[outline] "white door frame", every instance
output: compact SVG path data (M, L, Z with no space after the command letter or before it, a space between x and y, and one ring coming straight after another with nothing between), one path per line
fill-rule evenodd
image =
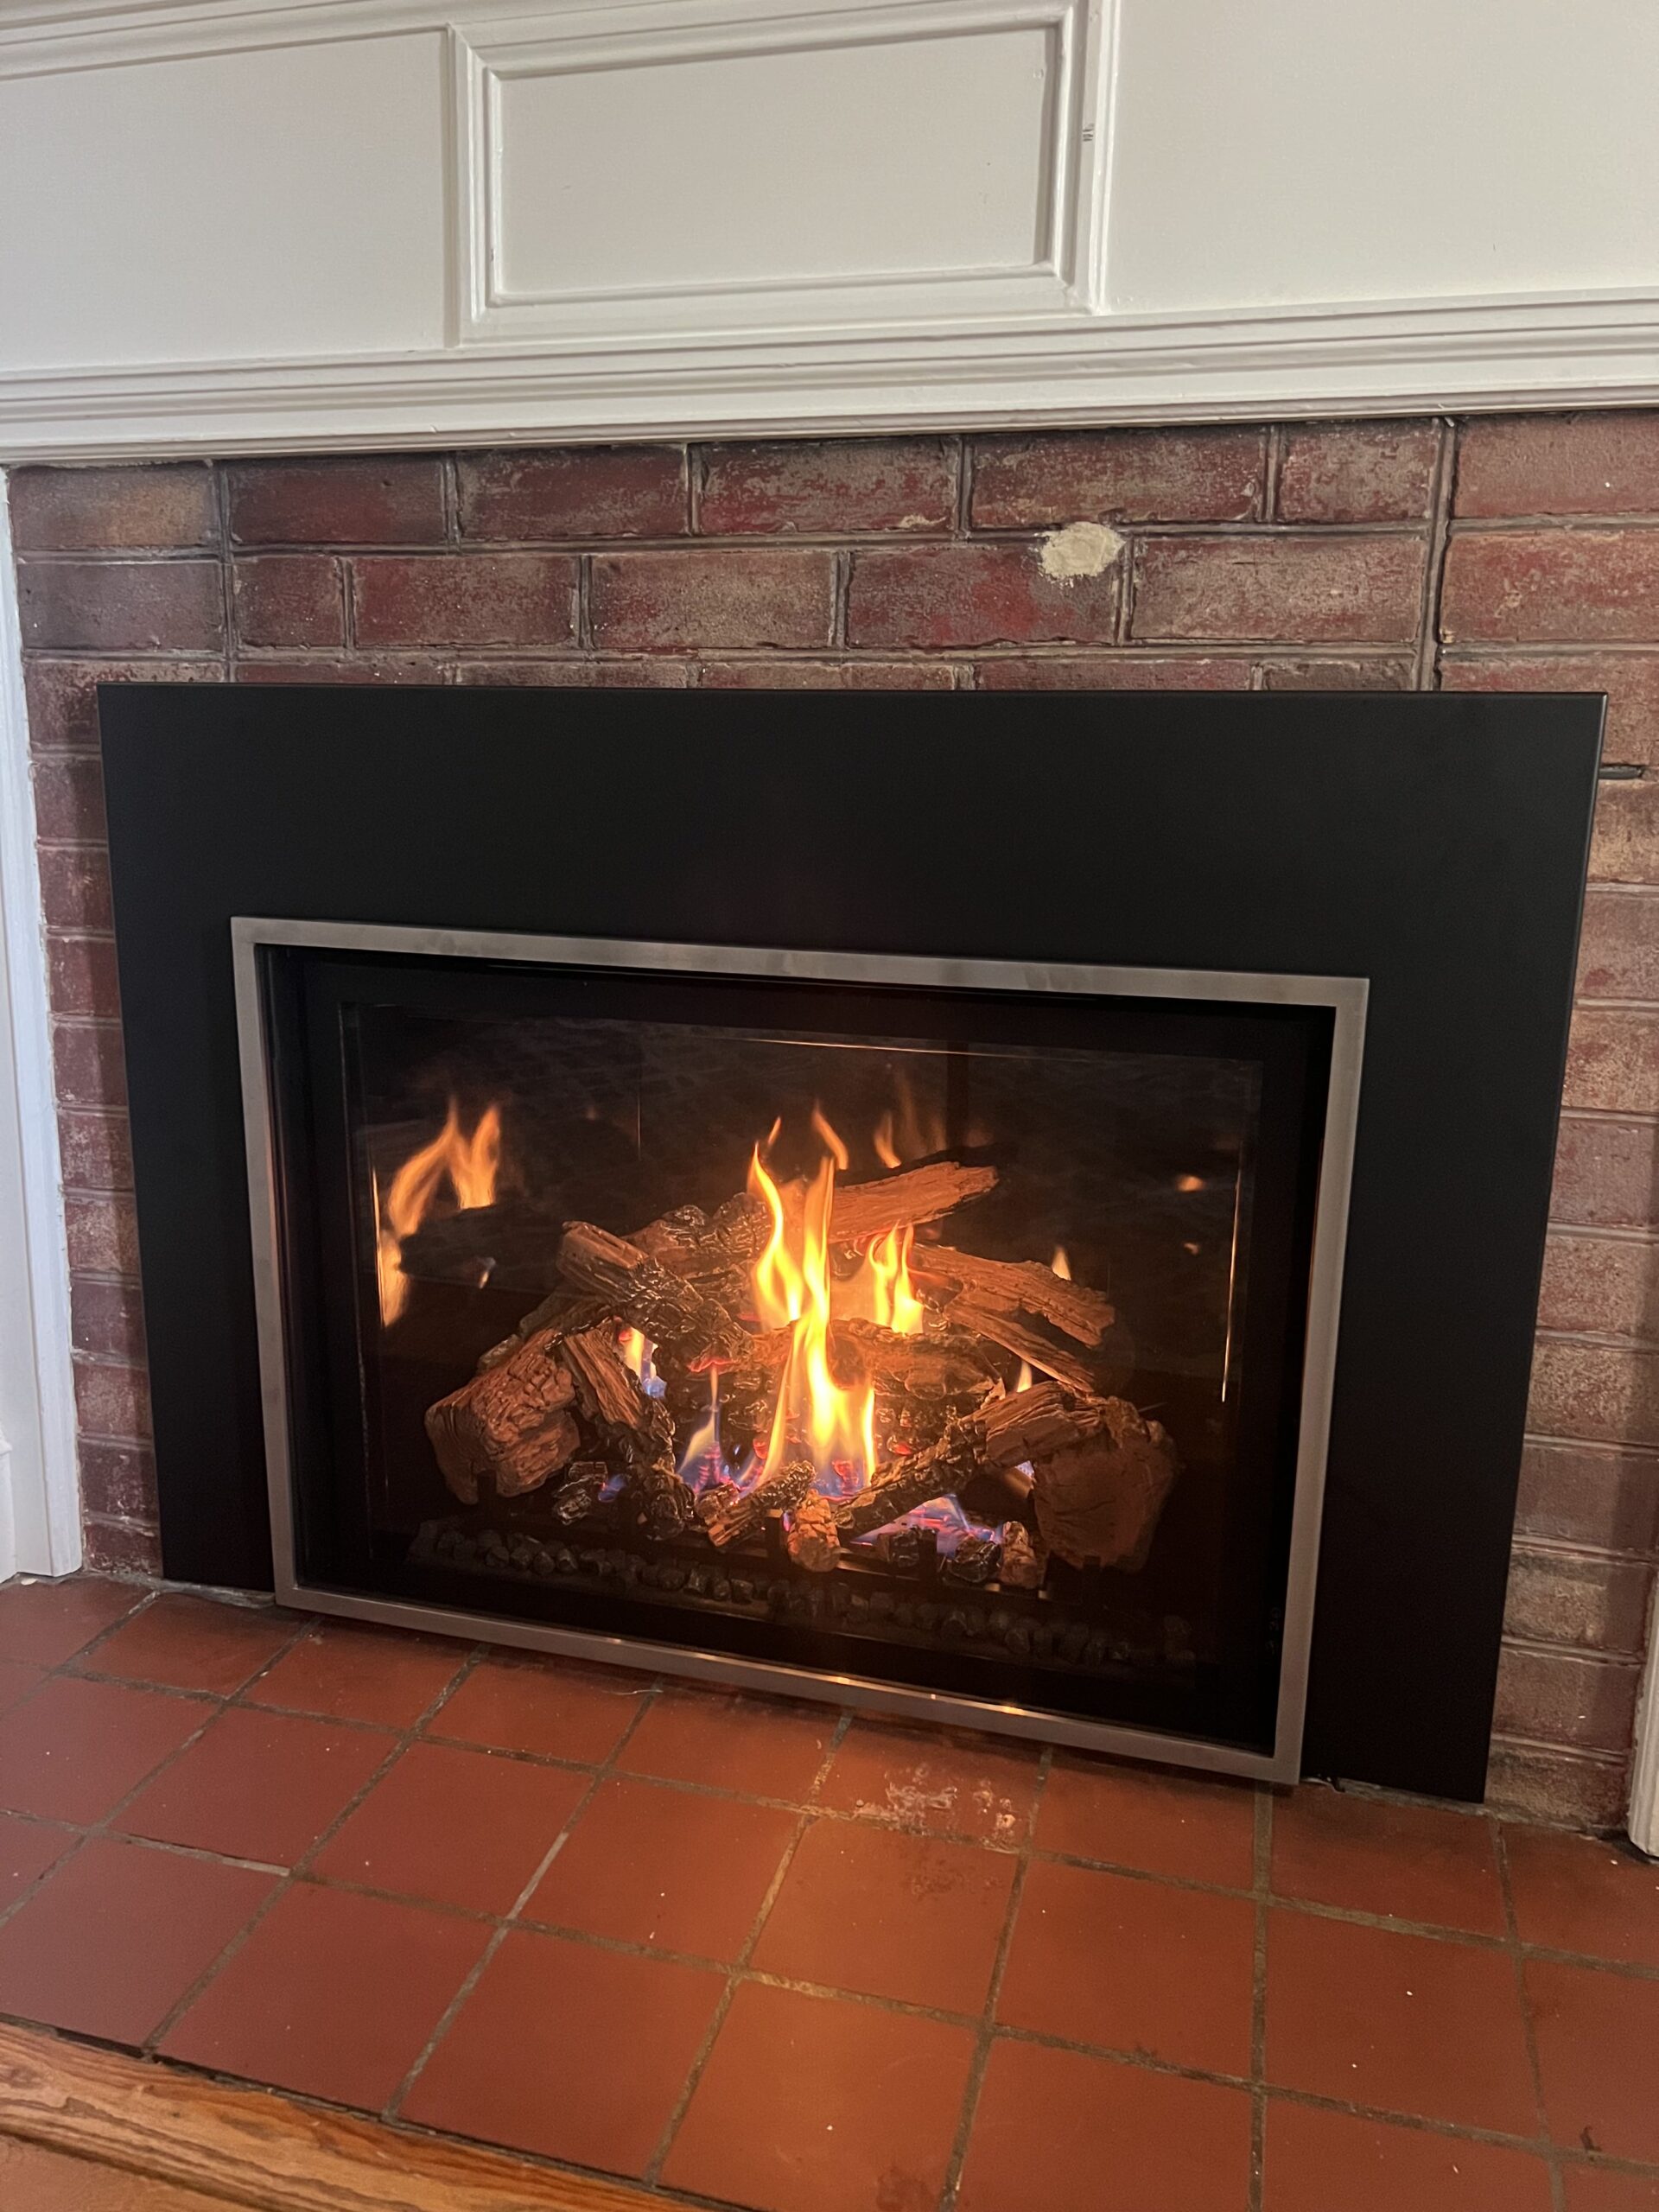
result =
M16 1572L61 1576L80 1565L81 1546L68 1267L61 1194L45 950L23 690L21 640L4 474L0 472L0 1580Z

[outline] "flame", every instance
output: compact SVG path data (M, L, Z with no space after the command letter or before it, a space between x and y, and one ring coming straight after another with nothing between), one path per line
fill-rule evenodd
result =
M1033 1370L1028 1361L1021 1359L1014 1389L1015 1394L1024 1393L1033 1388Z
M914 1238L914 1227L906 1224L888 1232L874 1243L866 1261L873 1283L871 1318L902 1335L921 1334L926 1313L912 1286L908 1263Z
M493 1204L501 1154L501 1123L499 1108L493 1103L480 1118L470 1137L461 1135L458 1104L452 1096L444 1126L437 1136L410 1156L396 1172L382 1202L378 1177L371 1178L377 1221L377 1270L382 1326L391 1326L406 1308L410 1286L401 1268L402 1244L424 1223L447 1179L458 1207L464 1210Z
M903 1164L894 1142L894 1116L890 1108L880 1118L872 1135L873 1147L882 1165L888 1169L896 1169Z
M1062 1245L1057 1245L1050 1262L1051 1271L1059 1279L1068 1281L1072 1281L1072 1274L1065 1248Z

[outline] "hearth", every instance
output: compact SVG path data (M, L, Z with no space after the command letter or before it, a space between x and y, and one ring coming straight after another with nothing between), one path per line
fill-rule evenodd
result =
M282 1431L272 1442L294 1580L659 1643L677 1666L863 1679L886 1705L996 1707L996 1723L1097 1742L1124 1724L1227 1756L1268 1758L1300 1722L1365 985L1358 980L1179 975L445 934L237 920L251 1159L272 1162L278 1242L260 1285ZM287 1376L317 1376L290 1418Z
M165 1549L175 1578L265 1586L309 1606L1278 1777L1305 1770L1476 1796L1483 1775L1598 743L1599 702L1521 698L798 696L111 687L100 698Z

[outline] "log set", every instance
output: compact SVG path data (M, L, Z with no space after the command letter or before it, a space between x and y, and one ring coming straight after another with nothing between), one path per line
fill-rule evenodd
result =
M950 1580L1039 1589L1050 1556L1074 1568L1142 1567L1179 1463L1166 1433L1108 1386L1119 1380L1122 1335L1111 1300L1034 1262L994 1262L942 1243L913 1247L916 1285L931 1315L921 1334L904 1335L866 1319L834 1320L827 1349L836 1384L874 1388L880 1459L865 1489L842 1499L818 1496L811 1460L792 1454L747 1490L728 1480L695 1495L676 1468L676 1446L705 1420L717 1389L723 1448L744 1457L769 1415L790 1351L791 1330L757 1332L742 1323L753 1268L770 1234L770 1212L759 1199L740 1194L713 1212L682 1207L625 1238L589 1222L539 1223L536 1233L556 1276L512 1336L486 1354L474 1379L429 1408L425 1426L444 1480L461 1503L520 1499L546 1486L552 1522L572 1528L599 1508L657 1542L694 1538L728 1555L763 1536L804 1573L831 1573L849 1546L886 1530L884 1557L909 1557L892 1532L910 1513L976 1485L1012 1513L995 1535L964 1535L941 1569ZM995 1168L941 1160L836 1191L834 1245L849 1255L893 1230L934 1222L995 1186ZM456 1267L502 1211L485 1207L436 1224ZM649 1394L620 1349L624 1329L652 1344L662 1395ZM1011 1393L1004 1354L1042 1370L1046 1380ZM936 1539L911 1527L917 1561L936 1556Z

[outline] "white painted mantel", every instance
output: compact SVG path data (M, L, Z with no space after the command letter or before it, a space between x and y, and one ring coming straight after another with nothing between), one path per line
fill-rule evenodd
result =
M0 459L1001 422L1128 420L1644 400L1659 393L1659 136L1651 128L1659 10L1624 0L8 0L0 27Z
M0 461L942 427L1272 417L1659 402L1659 8L1637 0L0 0ZM0 535L0 1564L61 1573L78 1557L66 1281L10 564ZM1659 1850L1659 1670L1646 1706L1631 1831Z

